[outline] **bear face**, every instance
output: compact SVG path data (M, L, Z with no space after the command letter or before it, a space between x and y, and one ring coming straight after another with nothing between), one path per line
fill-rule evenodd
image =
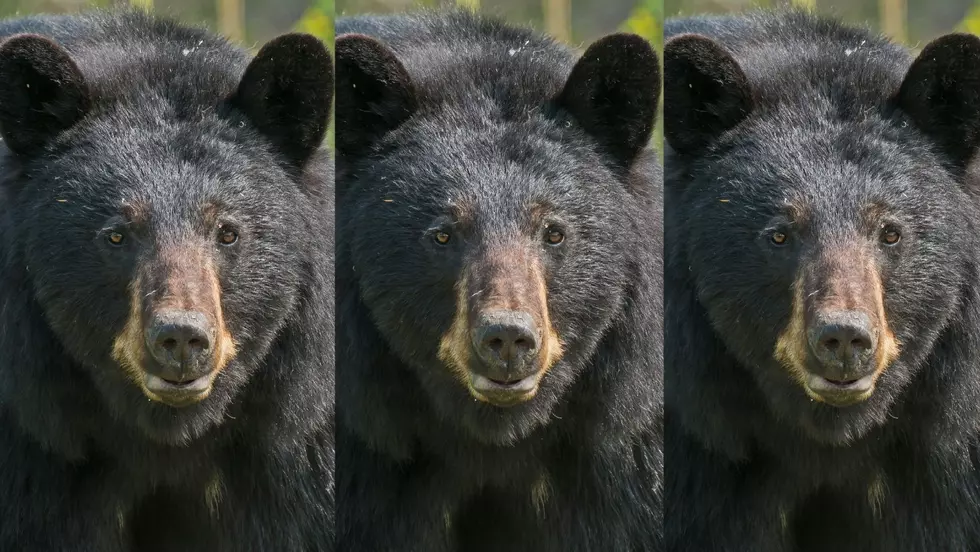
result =
M970 197L960 182L974 147L977 101L973 94L958 94L941 72L976 81L969 68L980 58L980 39L953 34L933 42L911 65L891 46L872 43L842 63L801 49L774 53L764 65L750 55L744 68L726 49L706 37L684 34L671 40L665 50L666 97L665 129L673 151L668 164L668 214L673 221L667 241L676 266L688 266L690 283L714 330L732 356L750 371L777 418L789 420L818 442L846 444L887 421L890 406L899 400L927 359L938 338L958 312L968 270L956 243L971 243L975 225L967 208ZM797 78L808 71L814 79Z
M286 35L266 45L237 80L225 70L203 69L211 43L192 52L174 42L174 60L163 55L130 65L112 64L85 51L76 55L41 35L18 35L0 45L0 133L8 150L2 162L9 203L5 250L23 265L42 315L72 361L87 372L109 412L154 441L184 445L224 419L230 405L262 363L278 331L297 307L305 265L303 250L315 228L312 195L321 191L303 188L301 174L323 139L332 95L332 63L322 43L307 35Z
M637 189L630 188L625 174L648 140L659 93L659 67L650 46L636 36L614 35L595 43L566 77L543 63L519 71L514 64L533 63L509 54L505 44L495 45L502 55L440 62L440 74L408 70L392 49L365 35L345 35L337 40L338 86L339 243L345 246L361 301L392 351L414 373L438 415L484 443L509 444L547 422L554 408L584 368L624 301L629 248L640 236L622 234L637 216ZM478 76L496 70L506 76L492 86Z

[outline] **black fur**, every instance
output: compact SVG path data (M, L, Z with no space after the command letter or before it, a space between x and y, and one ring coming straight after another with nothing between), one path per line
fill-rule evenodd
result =
M659 92L659 71L653 49L636 37L618 34L600 41L579 61L571 50L535 33L470 14L457 12L340 19L337 24L338 214L338 446L339 546L361 551L598 550L660 550L661 540L661 252L660 169L647 146ZM564 344L564 357L547 373L534 399L506 409L476 402L436 354L441 339L453 321L459 279L484 248L514 242L538 257L545 269L549 314ZM547 204L547 216L561 220L567 237L561 248L548 249L527 214L534 203ZM433 243L432 228L444 224L457 238L442 250ZM468 222L446 222L454 207L468 211Z
M976 39L955 35L937 39L914 61L905 49L869 32L804 13L760 13L668 21L665 51L666 215L666 461L667 547L673 551L874 551L977 550L980 495L974 476L980 381L975 355L980 343L977 221L961 169L975 151L976 101L972 83L980 76ZM884 310L901 347L896 361L882 374L872 397L842 409L813 401L773 355L778 334L789 325L796 272L819 255L843 243L859 243L873 254L884 292ZM902 228L900 244L886 249L876 239L883 223ZM766 232L785 227L787 246L773 248ZM804 212L806 217L785 221L788 202Z
M326 49L310 37L294 35L277 39L252 61L246 52L208 33L140 13L118 12L2 21L0 70L0 366L0 550L109 552L127 550L333 550L333 222L331 161L317 151L329 115L331 68ZM238 227L240 238L234 249L212 245L225 321L237 345L237 356L219 375L209 398L180 410L148 400L110 354L129 314L130 287L136 274L147 271L162 243L212 243L214 229L204 224L201 211L206 202L218 204L218 216ZM104 233L109 225L120 225L128 235L125 247L107 249ZM140 226L122 219L126 206L137 204L150 214Z

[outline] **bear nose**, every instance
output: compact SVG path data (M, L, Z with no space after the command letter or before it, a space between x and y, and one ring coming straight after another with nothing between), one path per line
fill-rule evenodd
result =
M876 349L876 341L874 328L868 315L860 311L838 311L820 315L817 322L809 333L810 346L813 353L822 364L839 366L846 372L857 372L867 364Z
M484 314L474 332L474 346L480 359L489 370L487 377L496 380L506 382L512 377L517 380L527 375L528 369L532 367L539 347L537 331L532 317L529 313L518 311L498 311Z
M146 344L153 358L159 363L162 373L158 374L161 378L177 382L196 377L211 357L213 328L205 314L196 311L173 310L156 313L146 331Z

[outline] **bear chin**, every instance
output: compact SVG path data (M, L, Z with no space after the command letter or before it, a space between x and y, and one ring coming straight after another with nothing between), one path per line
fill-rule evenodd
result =
M849 446L866 437L877 428L887 423L889 410L894 401L888 389L877 389L870 397L859 403L843 407L838 407L813 400L800 391L801 399L804 403L799 405L800 412L788 415L796 417L797 424L807 438L819 444L831 446Z
M533 399L513 406L501 407L479 401L471 396L467 390L461 389L456 393L465 394L465 405L458 405L450 410L452 422L472 439L482 444L492 446L513 446L528 437L537 429L546 425L550 421L555 404L557 400L549 390L542 387Z
M162 405L156 405L138 418L137 426L142 435L150 441L162 445L182 447L188 446L203 436L210 430L221 423L223 414L204 409L197 412L184 412L183 409L175 414L175 409Z
M546 425L550 417L550 409L540 408L533 404L526 404L513 407L502 408L480 403L474 406L472 413L464 413L461 417L462 426L472 438L483 444L498 446L512 446L526 438L538 428Z
M121 381L105 382L99 385L102 398L115 418L131 428L141 437L157 445L187 447L224 422L227 418L227 411L234 395L233 390L222 384L219 377L207 398L197 403L179 408L162 403L150 400L139 387L127 380Z

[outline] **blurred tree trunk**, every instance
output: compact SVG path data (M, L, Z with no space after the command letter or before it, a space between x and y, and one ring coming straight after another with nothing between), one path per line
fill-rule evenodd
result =
M244 13L244 0L218 0L217 8L219 29L222 34L234 42L242 42L244 39L244 26L245 22Z
M897 41L904 42L907 40L907 30L906 26L907 16L907 7L906 0L879 0L879 15L881 23L881 31Z
M543 10L545 22L545 29L547 33L559 40L567 43L571 41L571 5L570 0L543 0Z

